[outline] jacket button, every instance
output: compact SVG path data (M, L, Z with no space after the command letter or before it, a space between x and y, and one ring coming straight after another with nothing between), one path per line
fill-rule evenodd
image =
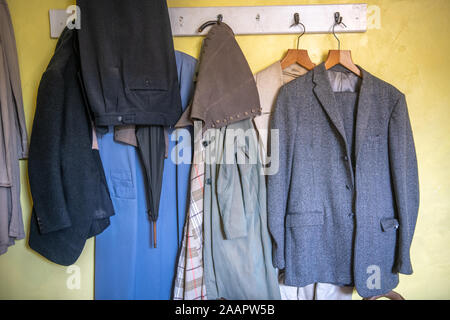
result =
M355 215L353 212L349 213L348 217L349 216L350 217L354 217Z
M206 180L206 184L211 185L211 181L212 183L211 178L207 178Z
M204 147L206 147L210 144L209 143L208 141L203 141L203 143L202 143Z
M344 156L344 160L347 161L349 160L348 156Z

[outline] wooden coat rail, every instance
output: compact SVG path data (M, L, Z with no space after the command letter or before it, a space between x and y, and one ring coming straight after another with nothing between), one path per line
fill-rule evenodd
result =
M290 27L294 21L294 14L299 13L301 22L305 25L307 33L331 33L335 11L340 13L347 28L337 26L335 32L365 32L367 28L367 4L345 4L340 5L332 4L328 5L302 5L268 6L234 6L212 7L169 7L169 14L171 22L173 36L197 36L207 34L209 27L199 33L198 27L208 20L215 20L220 13L223 17L223 21L229 25L237 35L264 34L297 34L301 31L298 26ZM58 38L66 24L68 17L74 16L73 8L68 10L50 10L51 37ZM81 28L82 26L82 11L81 16Z

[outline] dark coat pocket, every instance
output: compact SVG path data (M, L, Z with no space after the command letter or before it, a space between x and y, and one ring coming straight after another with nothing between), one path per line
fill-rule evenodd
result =
M392 231L393 230L397 230L399 227L399 223L397 219L393 218L384 218L386 219L381 219L381 227L384 232Z
M289 213L286 217L286 227L292 227L290 228L305 226L323 225L324 221L324 213L320 211L311 211L311 212Z

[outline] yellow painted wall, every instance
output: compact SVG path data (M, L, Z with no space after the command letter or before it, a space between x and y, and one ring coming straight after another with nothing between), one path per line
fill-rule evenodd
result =
M417 148L421 189L421 204L416 233L412 247L412 256L414 272L413 276L402 276L398 290L408 299L450 299L450 255L449 251L450 203L450 86L449 29L450 0L369 0L369 19L375 21L379 12L380 20L379 30L376 23L371 23L367 33L341 35L343 48L352 50L354 60L368 71L394 85L406 94ZM70 275L66 268L49 262L29 249L25 240L20 241L0 258L0 299L93 299L94 243L92 239L87 242L84 252L76 264L80 268L81 282L79 289L68 289L66 283ZM30 131L34 113L38 82L52 55L57 40L50 40L48 13L49 8L64 9L76 0L8 0L15 30L18 48L27 123ZM296 37L292 35L268 35L264 36L238 36L237 39L254 73L283 57L287 48L294 48ZM169 6L270 5L352 3L357 1L331 1L255 0L251 1L199 0L168 0ZM337 46L332 35L305 35L301 41L301 47L308 49L313 62L319 63L326 58L328 50ZM201 44L201 37L175 38L175 48L197 57ZM30 218L31 200L26 175L26 161L22 165L22 201L27 232Z

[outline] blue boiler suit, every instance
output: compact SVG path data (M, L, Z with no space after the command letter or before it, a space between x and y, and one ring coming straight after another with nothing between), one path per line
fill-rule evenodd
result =
M114 141L114 130L111 126L106 134L98 134L98 145L115 211L110 227L96 237L95 250L95 299L106 300L116 299L133 300L167 300L171 298L178 251L181 241L186 212L190 167L189 163L175 164L171 158L173 153L191 161L192 132L188 135L170 129L168 156L164 163L163 182L157 226L157 248L153 248L152 237L152 224L148 217L147 210L143 170L137 151L135 147ZM197 60L184 53L176 51L176 60L183 111L191 99L194 86L194 76ZM182 141L184 146L191 147L182 149L183 155L173 151L179 135L185 139L189 136L189 141Z

